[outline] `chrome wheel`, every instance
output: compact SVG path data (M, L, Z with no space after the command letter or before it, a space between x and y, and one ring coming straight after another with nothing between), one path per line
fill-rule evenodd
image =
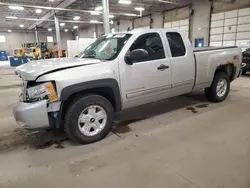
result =
M97 105L93 105L89 106L82 111L78 119L78 127L81 133L85 135L86 136L94 136L101 132L104 128L107 122L107 114L106 112L101 106Z
M216 90L217 96L222 97L226 94L228 85L227 82L227 80L223 78L221 79L220 79L217 85Z

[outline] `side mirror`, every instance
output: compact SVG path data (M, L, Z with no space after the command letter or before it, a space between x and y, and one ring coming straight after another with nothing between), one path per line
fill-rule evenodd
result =
M132 51L127 53L125 57L125 61L128 65L132 65L134 61L135 62L140 61L140 60L144 60L148 58L148 52L146 50L142 49L136 49Z

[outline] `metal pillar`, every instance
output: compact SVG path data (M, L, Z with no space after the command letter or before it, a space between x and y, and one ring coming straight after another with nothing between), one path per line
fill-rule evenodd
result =
M103 25L105 34L109 34L110 32L109 16L109 0L102 0L103 12Z
M58 18L57 18L55 14L54 21L55 19L55 23L56 37L57 41L58 55L60 58L62 55L61 40L60 39L60 31Z
M38 31L36 26L35 30L36 42L38 46L39 44L40 40L39 42L39 36Z

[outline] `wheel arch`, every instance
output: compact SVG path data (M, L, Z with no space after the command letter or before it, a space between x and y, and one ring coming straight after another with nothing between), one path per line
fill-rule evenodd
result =
M60 101L62 101L63 105L63 107L67 106L73 98L80 96L82 96L88 94L97 94L102 96L106 98L110 101L113 106L115 111L118 112L120 111L122 107L120 91L118 83L115 79L101 79L99 80L89 81L81 83L71 85L64 88L62 90L60 97Z
M227 74L230 81L230 82L234 80L236 72L236 67L232 64L228 63L230 64L224 64L217 67L215 71L214 76L218 73L221 72L223 72Z

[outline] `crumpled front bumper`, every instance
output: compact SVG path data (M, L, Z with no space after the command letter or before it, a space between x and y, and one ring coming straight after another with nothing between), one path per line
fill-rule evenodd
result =
M49 126L48 114L47 109L47 101L45 100L41 100L43 101L40 101L32 103L28 103L20 102L16 104L13 110L13 112L15 119L19 125L25 128L29 129L33 129L48 128Z

